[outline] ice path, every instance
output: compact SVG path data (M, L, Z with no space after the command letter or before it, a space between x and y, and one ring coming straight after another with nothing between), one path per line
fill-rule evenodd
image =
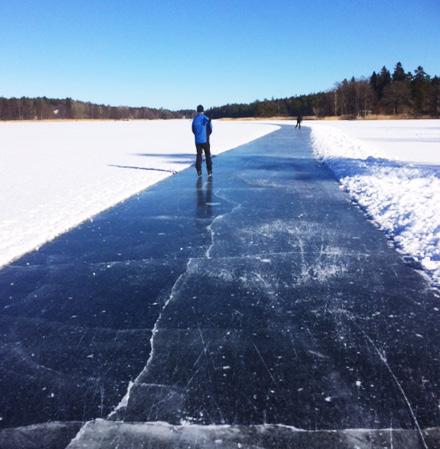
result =
M7 360L0 368L6 373L6 365L20 368L8 349L18 344L22 354L38 363L26 366L32 372L40 364L66 374L66 384L58 374L59 390L41 370L37 384L17 374L28 408L41 404L45 414L64 421L53 429L53 435L71 435L80 420L87 421L69 445L69 449L164 448L329 448L438 448L440 347L439 298L419 274L403 260L340 189L330 170L313 159L308 131L285 128L215 159L215 179L194 184L194 171L184 172L105 215L83 228L0 274L1 297L8 298L4 327L8 340L2 348ZM72 394L77 396L70 415L50 403L60 395L60 405ZM52 333L59 341L51 351L37 351L30 342L52 340ZM17 429L13 438L42 431L43 426ZM94 374L96 385L84 388L82 375ZM52 390L42 397L36 387L47 383ZM16 416L16 422L26 423L30 414L23 408L23 418ZM8 391L17 387L9 386L1 400L8 406ZM76 411L87 406L85 419ZM76 355L75 365L64 365ZM12 435L2 431L0 441Z
M150 353L145 367L134 382L135 385L142 377L147 375L149 367L154 357L155 348L154 341L155 337L159 330L159 325L164 312L170 303L174 300L176 292L184 281L185 276L190 270L191 264L193 261L192 257L187 261L186 269L177 279L174 285L172 286L170 296L164 303L151 332L150 343ZM225 217L228 213L232 213L241 206L239 204L235 204L231 212L227 212L224 214L217 215L211 223L207 226L211 239L211 243L205 253L207 259L211 258L210 252L215 243L215 232L213 228L215 222ZM108 419L117 419L120 413L126 406L130 397L130 393L134 383L130 383L126 394L121 401L111 413L109 414ZM229 201L225 198L220 196L220 190L215 192L215 196L224 200ZM202 332L199 328L200 335L203 343L203 337ZM206 348L204 345L203 353L206 355Z
M135 381L125 406L118 413L117 422L145 422L143 430L130 427L118 434L124 442L158 440L165 446L212 447L223 444L239 447L248 429L223 425L263 424L266 431L281 442L281 428L289 430L289 442L293 445L299 426L308 437L308 444L318 444L307 430L313 425L297 405L307 408L311 400L322 417L313 426L335 429L369 427L371 431L336 431L339 447L363 447L368 441L378 447L385 443L395 447L402 441L401 427L414 429L407 447L427 448L431 437L420 426L417 415L422 405L404 386L413 394L417 375L406 376L400 368L406 365L399 347L400 356L391 361L385 360L377 347L397 344L386 330L390 307L400 317L397 331L413 341L413 330L405 329L405 321L413 318L415 311L402 311L387 302L402 301L411 292L404 309L437 301L421 277L405 266L380 235L337 189L329 173L294 147L295 155L280 153L275 144L262 147L273 156L269 170L255 145L238 157L241 163L233 175L227 173L230 182L215 191L215 199L230 203L231 209L217 215L207 227L211 241L203 257L192 257L175 285L156 322L151 343L152 351L145 368ZM95 421L87 424L69 448L76 449L91 441L91 433L115 431L113 425ZM402 271L423 288L417 293L408 285L399 292L386 292L397 288L387 284L403 278ZM301 375L288 376L286 368L310 374L309 363L321 365L308 381ZM315 382L321 386L303 402L299 393ZM371 345L380 358L380 364L374 357L361 361L361 354L370 352ZM160 439L154 435L153 422L162 423ZM283 145L290 129L276 133ZM320 182L320 191L314 195L310 181ZM295 170L292 174L282 167L290 162ZM346 217L344 229L335 220ZM215 439L209 432L222 432L223 436ZM318 322L326 323L327 328L315 329ZM333 404L326 412L321 403ZM330 338L334 343L324 344L323 338ZM299 146L306 136L296 137ZM222 166L215 178L222 179ZM264 316L268 322L255 325ZM325 448L326 435L319 436ZM292 316L293 321L284 319L283 314ZM352 296L363 299L358 305ZM261 341L259 331L267 335ZM376 430L380 422L384 430ZM289 345L280 351L277 346ZM335 361L342 356L342 365ZM320 400L312 399L318 392Z

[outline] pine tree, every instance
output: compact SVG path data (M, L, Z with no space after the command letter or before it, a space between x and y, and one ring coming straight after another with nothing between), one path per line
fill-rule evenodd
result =
M385 87L391 83L391 75L388 69L384 66L383 66L377 80L377 91L378 99L380 100L383 98L384 92Z
M430 113L436 116L440 116L440 79L438 76L434 76L431 80L431 84L430 95L429 105Z
M75 117L73 117L73 112L72 99L70 98L66 98L65 103L65 118L71 119Z
M401 63L402 62L398 62L395 67L394 70L392 77L392 80L395 81L405 81L406 79L406 75Z
M414 76L411 84L412 90L412 94L415 108L415 112L420 113L424 113L427 108L427 104L430 92L430 79L429 75L425 72L422 66L418 66L414 72Z
M375 71L374 70L369 80L369 83L373 91L377 94L377 87L378 77Z

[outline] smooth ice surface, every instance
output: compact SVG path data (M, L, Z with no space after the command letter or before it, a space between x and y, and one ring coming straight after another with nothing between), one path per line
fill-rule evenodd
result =
M0 363L2 426L9 428L48 421L89 421L71 442L71 448L190 447L290 447L377 448L404 440L408 449L435 447L438 433L427 430L439 423L440 299L410 261L404 260L340 188L331 170L313 157L309 129L298 131L289 126L216 158L215 178L196 180L192 169L182 172L96 217L0 271L1 349Z
M70 228L155 183L192 164L196 156L189 120L154 120L150 121L19 122L0 123L0 266L39 246ZM233 122L214 122L214 132L212 136L212 151L215 155L278 129L275 125Z
M440 120L404 120L400 121L349 121L311 122L306 125L312 129L312 141L316 154L330 166L339 179L343 188L370 214L373 219L388 235L393 237L399 248L417 259L429 273L434 282L440 284Z

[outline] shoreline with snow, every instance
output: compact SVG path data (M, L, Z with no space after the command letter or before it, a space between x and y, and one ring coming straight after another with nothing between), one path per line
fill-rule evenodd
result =
M312 145L316 156L327 164L336 175L342 187L371 217L374 223L380 227L395 243L398 249L411 256L420 263L434 284L440 284L440 120L409 120L403 121L348 122L311 122L307 123L311 130Z
M0 122L0 248L0 268L12 262L92 217L178 172L192 166L195 160L195 149L190 120L177 120L95 121ZM230 123L213 121L214 131L211 138L212 155L217 155L263 136L278 129L276 125L257 123Z

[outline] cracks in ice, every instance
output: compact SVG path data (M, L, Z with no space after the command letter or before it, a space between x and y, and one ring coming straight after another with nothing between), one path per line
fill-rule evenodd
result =
M394 449L393 435L393 431L392 420L391 418L389 433L390 447L390 449Z
M386 356L385 352L380 350L371 338L362 330L361 330L363 334L372 346L389 373L400 392L408 408L417 430L424 448L428 449L428 447L424 437L423 432L418 421L411 404L401 384L388 362Z
M151 331L150 344L150 353L145 366L141 372L133 382L130 382L126 393L119 403L106 418L111 420L116 415L118 411L126 407L129 400L132 387L147 373L153 359L155 352L155 338L159 330L159 324L162 318L164 312L167 307L174 299L177 291L183 279L188 272L191 264L193 262L193 258L189 258L185 270L177 279L173 286L172 286L170 294L168 298L164 303ZM88 424L91 421L87 421L73 440L77 439L81 434L83 430Z
M203 347L203 353L206 359L208 364L211 365L212 369L214 369L214 368L211 357L209 355L205 341L203 335L203 333L200 327L198 329L201 340ZM215 397L215 394L212 394L212 399L222 422L224 423L226 422L224 416L218 403ZM210 383L213 388L214 384L214 383L211 376L209 368L207 371L207 375Z
M107 419L111 419L117 415L118 411L125 408L128 404L132 387L140 382L138 381L144 377L149 370L153 359L155 355L155 340L156 336L159 331L159 324L165 311L170 303L173 301L180 286L190 269L191 265L195 259L193 258L189 258L185 270L177 279L171 289L170 295L164 303L151 331L150 344L150 353L145 366L143 369L133 382L130 382L126 393L119 403L108 416ZM215 242L215 233L213 229L215 222L223 219L225 215L233 213L236 210L241 207L241 205L222 196L219 190L215 192L215 196L235 206L227 213L216 216L207 228L211 236L211 243L205 252L205 256L207 259L211 259L211 252ZM207 358L208 363L212 363L209 358L201 329L199 331L203 346L203 350L201 354ZM215 404L221 418L224 421L223 415L219 406L214 399ZM191 378L188 383L192 383L192 378ZM200 360L199 356L196 363Z
M119 403L114 409L108 416L107 419L111 419L116 415L118 411L124 409L128 404L128 402L132 387L133 387L134 383L133 381L130 381L128 385L127 391L126 393Z
M380 349L372 339L356 322L356 317L349 312L344 310L339 310L340 313L348 318L349 322L351 322L354 327L359 330L372 347L385 367L399 391L408 409L417 431L424 449L429 449L423 434L423 431L421 427L415 414L414 410L408 397L401 383L388 362L385 351ZM390 430L391 432L393 429L391 425Z
M256 345L257 344L253 343L254 348L263 364L268 374L275 386L277 386L278 385L270 370L263 357L260 351Z
M164 303L158 317L155 322L151 332L150 343L150 353L145 366L141 372L137 377L134 382L135 385L141 377L145 375L148 371L154 357L155 353L155 338L159 330L159 324L162 318L164 312L168 306L174 299L180 285L186 274L188 273L190 266L194 259L193 258L189 258L186 266L186 270L178 277L176 281L172 287L170 294L168 298ZM129 387L129 391L127 393L127 403L128 401L131 387ZM113 412L108 416L110 416L115 412ZM120 406L118 405L115 410Z
M237 210L242 206L241 204L226 198L220 195L221 188L213 194L217 197L229 203L234 205L231 211L217 216L214 219L208 226L207 229L210 233L211 237L211 243L205 253L205 257L208 259L212 259L211 252L215 244L215 233L213 227L217 221L219 221L227 215L233 214Z

